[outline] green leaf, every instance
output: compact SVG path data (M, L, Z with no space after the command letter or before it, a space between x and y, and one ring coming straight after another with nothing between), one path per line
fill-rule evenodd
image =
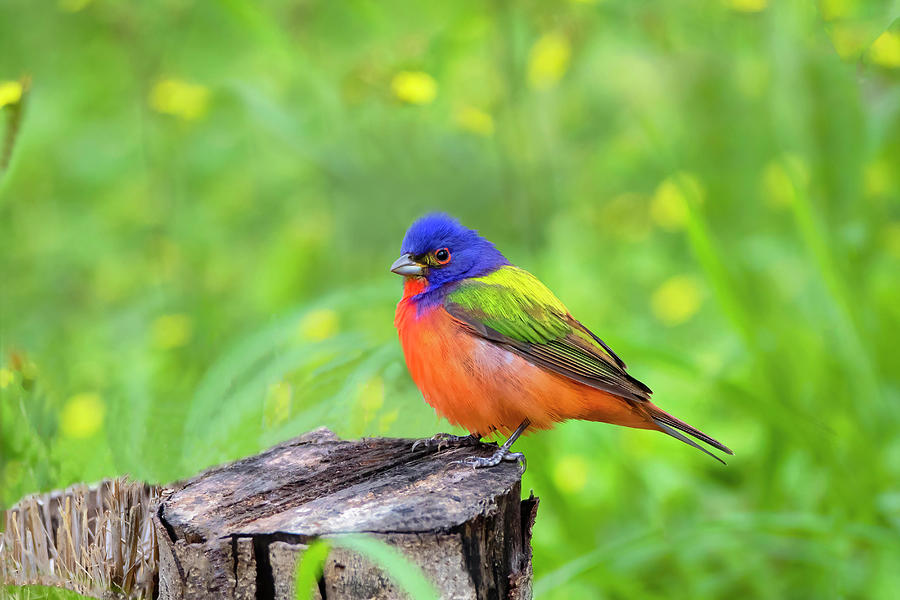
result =
M397 549L381 541L370 536L355 534L350 534L331 538L332 544L352 550L362 555L382 569L414 600L429 600L438 598L437 591L418 566L413 563Z
M325 562L331 549L331 544L326 540L321 539L312 543L302 555L296 566L295 575L295 600L308 600L312 598L312 591L321 577L323 572Z
M380 568L401 588L407 593L412 600L430 600L438 598L437 591L418 566L413 563L397 549L373 537L359 534L346 534L316 541L303 553L295 571L295 600L310 600L313 588L322 575L326 559L332 547L342 547L358 553Z

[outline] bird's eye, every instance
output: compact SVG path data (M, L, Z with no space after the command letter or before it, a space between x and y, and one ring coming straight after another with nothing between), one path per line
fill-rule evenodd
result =
M451 254L447 248L442 248L434 251L434 256L438 263L443 265L448 263L451 258Z

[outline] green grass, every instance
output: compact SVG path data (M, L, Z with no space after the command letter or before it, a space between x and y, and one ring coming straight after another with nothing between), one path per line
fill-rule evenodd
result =
M897 3L838 0L811 4L772 2L754 13L717 1L453 3L269 1L60 2L57 8L14 0L0 5L0 81L32 77L14 153L0 186L0 505L8 506L24 494L125 472L150 481L170 481L324 424L341 434L425 436L447 428L422 401L405 371L391 318L401 283L387 271L409 221L429 209L444 209L481 230L515 262L536 274L654 390L658 404L728 444L736 453L726 468L662 435L576 421L518 442L530 462L524 485L542 498L533 545L538 598L804 597L891 598L900 584L900 355L895 351L900 327L900 59ZM414 73L405 86L391 87L401 70Z
M86 597L69 591L51 587L37 586L15 587L17 586L0 586L0 600L79 600Z

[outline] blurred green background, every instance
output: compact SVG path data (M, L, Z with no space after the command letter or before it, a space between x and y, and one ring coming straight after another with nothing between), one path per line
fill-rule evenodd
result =
M424 403L406 372L391 320L402 282L388 271L408 223L428 210L447 210L494 241L512 261L538 275L654 389L657 403L736 449L727 468L663 435L575 421L519 442L530 462L524 485L542 498L533 544L537 598L896 598L900 590L900 25L898 2L644 1L553 2L267 1L3 0L0 6L0 130L6 134L24 104L11 162L0 182L0 506L7 507L24 494L117 474L164 483L325 424L346 437L377 435L424 437L447 428Z

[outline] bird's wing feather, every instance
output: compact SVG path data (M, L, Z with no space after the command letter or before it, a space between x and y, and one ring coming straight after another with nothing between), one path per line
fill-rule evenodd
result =
M444 307L449 313L480 337L502 346L538 365L595 388L635 401L647 400L651 392L646 386L626 373L624 363L606 344L570 315L565 306L535 277L526 271L512 266L506 266L486 276L465 280L444 298Z

